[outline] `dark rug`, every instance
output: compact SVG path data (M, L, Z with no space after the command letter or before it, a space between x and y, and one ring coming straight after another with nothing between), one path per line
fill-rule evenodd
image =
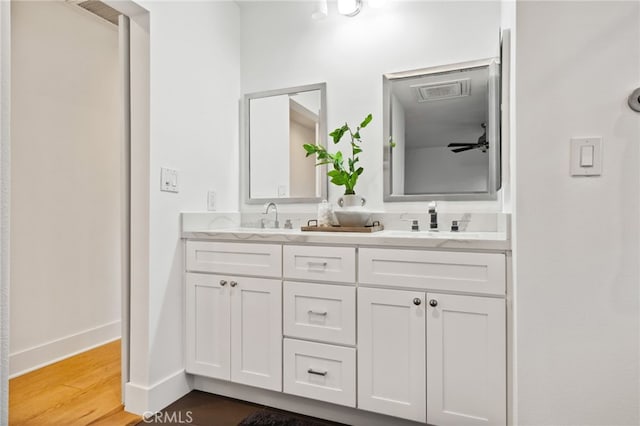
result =
M238 426L325 426L327 423L321 423L311 420L302 419L290 416L290 415L274 412L264 411L259 411L248 416L239 423Z

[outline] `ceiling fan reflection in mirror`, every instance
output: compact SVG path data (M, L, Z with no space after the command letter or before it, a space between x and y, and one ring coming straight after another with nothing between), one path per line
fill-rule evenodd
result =
M477 142L473 143L449 143L446 147L452 148L452 152L457 153L471 150L475 149L479 149L483 152L487 152L489 145L486 135L486 123L481 123L481 127L483 128L483 134L478 138Z

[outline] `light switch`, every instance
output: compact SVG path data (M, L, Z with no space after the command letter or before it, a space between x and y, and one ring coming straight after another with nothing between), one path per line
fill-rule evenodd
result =
M178 183L178 174L177 170L170 169L166 168L161 168L161 184L160 191L172 192L176 193L179 192Z
M594 163L594 149L593 145L585 145L580 147L580 167L593 167Z
M602 174L602 137L585 137L583 138L571 138L570 153L571 160L570 169L572 176L598 176Z

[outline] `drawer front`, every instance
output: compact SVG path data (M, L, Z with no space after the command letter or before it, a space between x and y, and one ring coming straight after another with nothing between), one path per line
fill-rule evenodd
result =
M359 282L365 284L375 284L396 287L404 287L435 290L471 292L485 294L504 295L506 288L506 278L505 255L493 253L470 253L362 248L359 253Z
M290 339L284 339L284 392L291 394L351 407L356 407L356 349Z
M355 283L355 248L351 247L329 247L307 246L283 246L284 268L284 278L320 281L329 281L351 283Z
M186 241L186 267L189 272L210 272L226 274L233 274L272 277L280 277L282 273L282 253L280 245L267 244L226 243L193 241Z
M283 295L284 317L284 332L286 336L317 340L333 343L355 345L356 288L338 285L285 282Z

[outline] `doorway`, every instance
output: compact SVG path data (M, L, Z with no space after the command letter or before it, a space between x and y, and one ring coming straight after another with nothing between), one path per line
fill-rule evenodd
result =
M133 158L123 160L129 167L130 185L124 195L135 192L137 201L124 213L132 235L123 242L127 249L133 245L137 248L127 253L123 250L123 255L129 263L139 265L143 271L148 257L148 248L137 234L148 226L148 213L143 200L148 199L149 125L149 12L130 0L103 0L108 4L119 11L129 30L127 34L120 33L120 44L127 49L120 49L120 54L129 56L127 63L121 69L124 78L130 83L129 87L123 87L122 100L127 100L123 109L124 121L130 124L129 128L123 127L121 142L126 153L133 153ZM11 72L11 2L0 2L0 233L0 424L8 424L9 343L9 243L11 167L11 130L10 126L11 104L10 100ZM138 280L130 271L124 270L122 301L122 340L122 387L128 381L130 360L145 364L145 352L130 347L128 338L131 327L138 335L145 333L144 324L131 323L125 312L130 312L129 301L130 282ZM145 289L145 283L141 282L135 287Z
M120 112L118 58L118 28L73 5L62 2L18 2L11 4L12 32L11 130L12 134L10 272L10 373L13 377L119 337L121 318L121 181Z
M8 367L9 353L8 307L9 267L9 210L16 211L22 206L18 202L16 207L9 203L9 190L12 185L9 172L12 161L8 154L10 145L14 145L14 152L20 137L14 137L10 144L9 139L9 113L11 109L9 90L11 80L9 70L13 69L10 52L11 3L7 2L0 3L0 23L2 68L0 94L2 98L0 126L2 130L1 158L2 186L0 207L2 260L0 271L0 312L2 327L0 327L0 424L6 424L8 420L8 378L10 374L16 375L21 372L38 366L38 360L45 364L54 361L56 353L63 357L73 354L73 345L80 350L89 348L97 342L109 341L109 336L118 336L120 322L122 326L122 387L128 381L129 351L128 339L129 333L129 290L131 254L129 250L130 244L129 230L132 222L137 220L144 225L148 218L139 216L135 220L131 219L129 200L131 187L145 187L149 181L134 169L134 175L131 179L131 163L129 159L132 138L136 153L143 159L148 158L148 91L143 90L148 84L148 31L149 13L138 5L130 1L109 2L121 13L120 19L119 50L120 60L115 62L115 71L120 72L116 94L119 110L118 121L116 127L117 136L115 143L121 145L122 152L121 167L117 167L116 179L112 174L99 185L93 179L105 171L101 162L93 169L83 162L72 162L65 167L65 163L81 154L83 150L92 154L92 161L99 159L106 163L114 159L113 152L110 158L100 149L89 149L93 138L85 135L77 138L77 133L71 136L87 143L73 147L70 136L65 135L61 137L54 132L39 136L37 143L50 143L41 150L30 148L26 150L29 155L17 151L17 165L21 161L27 163L35 157L35 173L40 172L49 179L41 179L41 185L47 188L38 188L40 195L44 194L44 201L37 207L48 215L44 220L49 220L48 227L44 227L37 221L39 212L28 208L26 214L19 218L25 222L30 217L37 225L32 228L22 225L27 232L14 232L13 239L18 238L31 239L34 252L38 252L42 261L43 253L50 253L51 258L55 255L62 256L62 261L54 262L45 257L45 268L37 268L35 255L31 267L32 271L21 265L21 273L35 273L40 280L55 278L67 285L73 284L59 278L62 272L71 271L66 278L70 281L82 281L87 287L99 293L105 289L96 290L98 281L107 279L118 282L122 279L122 290L120 296L116 297L114 304L113 287L107 299L111 302L108 309L96 308L95 298L85 305L76 301L83 292L90 295L94 295L85 288L78 287L65 291L53 291L47 295L48 288L42 291L31 291L33 304L42 303L44 299L62 296L55 305L56 310L42 313L32 306L28 306L33 316L26 316L28 324L22 324L24 317L17 324L27 328L37 322L39 313L44 317L52 312L59 316L53 321L47 321L39 332L43 334L55 329L55 320L68 327L82 316L86 319L95 320L99 325L73 333L58 333L62 338L48 340L40 345L30 346L18 352L18 361L10 372ZM37 97L42 88L38 84L50 83L53 78L62 76L64 84L60 85L70 90L78 83L77 79L82 80L92 72L91 65L79 66L69 72L62 72L57 67L40 66L41 78L31 78L24 87L27 94L36 98L34 103L35 110L28 109L29 119L25 120L34 128L24 127L23 132L37 134L37 120L32 116L37 112L50 111L50 115L45 114L44 122L50 125L57 131L64 127L63 123L68 117L60 112L63 108L76 109L74 113L68 112L68 116L77 120L74 122L75 130L88 128L87 120L105 119L101 114L86 114L87 105L74 96L67 96L67 102L51 102L51 96L44 96L45 100ZM63 238L69 235L83 234L85 244L94 242L87 235L93 236L101 232L110 237L109 247L117 246L116 253L110 252L109 262L112 266L120 261L122 276L118 273L100 271L96 279L77 278L78 273L90 270L104 260L100 257L101 252L93 246L93 250L87 249L92 253L74 252L75 246L66 251L62 245L70 243ZM103 230L109 227L98 215L84 214L72 220L65 216L57 222L49 217L61 211L69 216L78 211L86 212L87 204L95 204L110 212L112 219L119 215L120 227L115 232L116 236ZM64 197L75 192L69 181L59 183L70 177L81 177L79 186L75 188L78 192L85 191L84 202L64 201ZM115 180L122 190L116 202L112 196L109 202L100 204L100 195L114 194L104 189ZM47 233L41 233L41 238L36 238L38 225L57 238L57 243L41 244ZM39 176L33 176L27 173L26 179L23 175L17 184L37 180ZM57 139L62 141L63 149L52 149L52 142ZM129 64L129 49L131 45L135 49L133 65ZM74 8L69 2L58 1L54 4L59 7ZM136 75L133 79L134 96L130 96L130 74ZM103 321L107 316L103 315L110 308L112 321ZM142 118L131 119L131 103L137 107L133 116ZM34 142L29 135L28 142L17 148L21 149ZM129 41L129 16L131 20L133 32ZM45 55L55 56L51 51L47 45ZM134 137L131 137L130 123L134 123L133 129ZM122 259L118 258L117 248L121 249ZM18 112L17 117L24 116L19 113L20 106L16 105ZM62 305L68 302L72 304L71 308ZM19 344L22 337L18 334L16 340ZM45 163L48 156L53 165ZM120 307L121 311L119 315L113 315ZM66 48L59 56L69 53ZM43 2L38 4L46 6L51 2ZM55 191L63 191L62 196ZM27 337L33 339L35 333ZM61 201L55 205L52 201ZM27 199L25 205L32 201ZM39 15L40 20L46 18ZM48 24L44 20L43 27ZM124 126L120 126L120 122L124 122ZM84 53L88 52L85 45ZM74 13L80 13L78 8ZM117 40L118 30L115 31ZM56 26L61 27L59 21ZM124 27L128 31L121 31ZM53 91L60 88L53 87ZM43 104L49 106L44 109ZM98 85L104 84L102 80ZM62 95L66 95L62 89ZM12 350L12 356L16 353ZM119 237L123 238L118 242ZM118 214L114 215L115 210Z

